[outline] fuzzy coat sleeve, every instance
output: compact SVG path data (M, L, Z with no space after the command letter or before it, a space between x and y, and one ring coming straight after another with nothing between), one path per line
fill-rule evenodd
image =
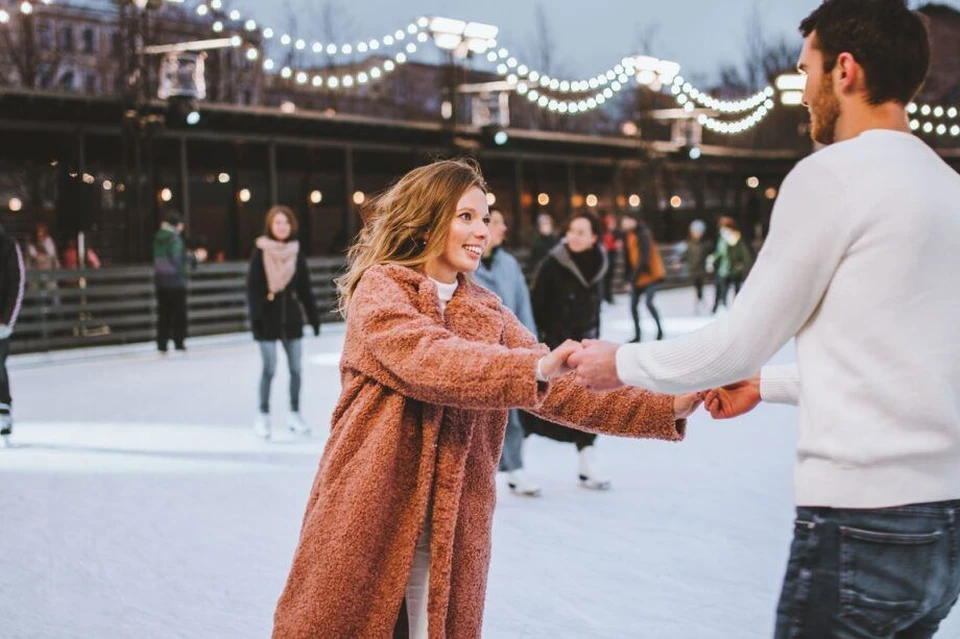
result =
M678 441L684 438L687 420L675 420L672 396L634 388L626 388L605 392L590 391L576 384L572 373L554 380L546 399L540 408L529 411L543 418L578 430L602 434L640 438L650 438ZM515 348L530 348L536 345L536 338L510 313L504 311L505 333L505 344Z
M363 372L402 395L430 404L477 410L504 410L512 408L535 408L544 401L549 385L536 381L537 362L544 353L531 339L526 347L512 347L464 339L452 333L435 318L421 311L416 304L416 292L408 290L382 270L373 268L362 277L351 299L348 322L359 333L364 349L376 361L367 363L362 356L357 363ZM520 323L509 313L505 313L518 327Z

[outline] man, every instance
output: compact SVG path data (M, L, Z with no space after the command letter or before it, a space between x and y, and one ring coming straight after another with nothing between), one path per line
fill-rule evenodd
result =
M829 146L799 163L784 181L762 252L730 314L695 334L659 344L617 346L593 342L570 360L583 384L602 389L622 382L671 393L747 380L707 395L708 405L718 417L741 414L761 400L802 406L795 483L798 517L777 616L776 637L931 637L960 595L960 337L960 298L950 274L958 271L960 177L910 131L905 108L923 82L929 62L929 43L924 23L899 0L827 0L800 24L805 39L798 68L808 77L803 99L811 114L813 139ZM799 365L759 368L795 335Z
M646 306L656 324L657 330L656 340L662 340L664 336L659 312L654 304L654 297L659 289L659 284L664 278L666 273L662 258L651 231L647 225L637 218L627 215L622 218L622 229L624 238L626 265L626 278L630 286L630 307L634 330L634 336L630 343L639 343L641 339L641 329L639 307L641 299L645 298Z
M489 239L480 265L475 273L476 281L498 295L506 307L514 313L523 325L535 335L537 335L529 292L523 272L517 260L503 248L507 228L502 210L490 209ZM509 488L519 495L528 496L540 496L540 489L523 471L522 448L524 434L518 410L510 410L498 469L507 473Z
M205 257L200 249L196 253L188 252L181 236L184 226L182 217L176 213L170 213L155 236L153 244L154 266L154 273L158 310L157 348L161 354L166 354L171 335L177 352L185 352L185 340L187 329L187 292L189 269Z
M6 363L10 348L10 340L20 311L24 293L25 273L24 259L19 244L0 227L0 444L6 445L13 429L12 401Z

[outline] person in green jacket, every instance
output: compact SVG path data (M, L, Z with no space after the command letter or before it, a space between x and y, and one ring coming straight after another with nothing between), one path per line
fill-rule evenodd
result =
M725 217L720 220L720 233L714 253L708 259L708 268L712 265L717 277L717 293L712 311L715 315L721 302L726 308L729 289L733 288L736 296L739 292L743 282L752 266L753 258L733 218Z
M202 248L195 252L187 251L182 235L184 225L182 217L177 213L169 213L153 240L154 278L156 293L158 318L157 325L157 347L160 354L166 354L171 335L176 351L185 352L185 341L187 329L187 289L190 269L205 258Z

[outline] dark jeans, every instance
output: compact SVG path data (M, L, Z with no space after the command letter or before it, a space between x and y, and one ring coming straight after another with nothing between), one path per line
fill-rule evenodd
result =
M713 310L715 314L721 302L725 308L728 306L727 299L730 288L734 288L735 296L739 293L742 285L743 279L742 275L733 275L726 277L718 277L716 283L716 295Z
M166 351L171 334L176 349L183 349L187 328L187 290L183 288L165 288L157 287L156 292L158 307L158 323L157 344L159 351Z
M505 437L498 468L501 471L514 471L523 468L522 453L522 446L524 437L524 433L520 419L519 410L513 409L508 412L508 419L505 432Z
M703 302L704 282L704 278L701 274L701 276L694 276L693 281L698 302Z
M880 509L862 509L798 508L789 560L777 613L775 639L923 639L932 637L960 595L960 500Z
M654 297L659 288L659 284L651 284L644 288L640 288L635 285L631 286L630 306L635 334L635 339L639 342L641 335L639 309L640 298L645 296L645 302L646 306L656 323L658 332L657 339L661 339L663 334L659 314L654 304Z
M289 391L290 397L290 410L298 413L301 381L302 339L290 339L288 340L281 340L287 359L290 381ZM263 365L260 384L260 413L269 413L270 388L277 364L276 341L258 341Z
M8 412L11 410L12 400L10 392L9 379L6 364L6 360L9 354L10 348L10 338L0 340L0 410L4 409Z

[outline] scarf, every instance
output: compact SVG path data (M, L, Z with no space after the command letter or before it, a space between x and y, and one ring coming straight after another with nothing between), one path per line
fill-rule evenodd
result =
M295 274L299 249L299 241L281 242L261 235L256 241L256 247L262 250L264 268L267 280L269 297L284 290L293 278Z

